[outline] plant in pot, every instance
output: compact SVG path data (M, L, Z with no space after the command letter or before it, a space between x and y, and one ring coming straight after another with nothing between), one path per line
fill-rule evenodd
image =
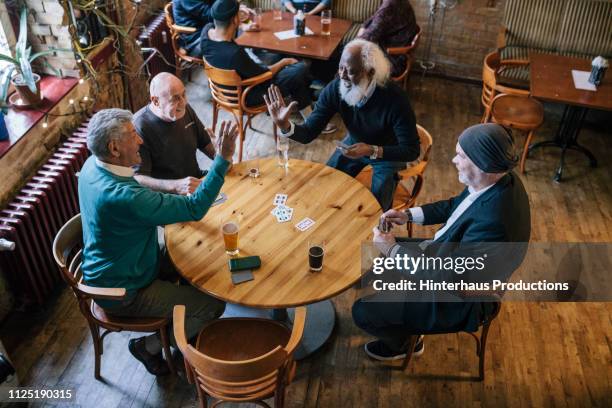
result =
M19 36L15 48L15 57L0 53L0 59L10 63L6 69L8 70L4 78L6 78L0 87L0 104L5 103L10 83L12 83L21 98L24 106L32 106L37 104L41 101L40 88L40 76L32 71L32 63L37 59L44 56L52 54L58 51L71 51L64 49L51 49L31 54L31 47L27 46L27 8L23 7L21 11L20 18Z

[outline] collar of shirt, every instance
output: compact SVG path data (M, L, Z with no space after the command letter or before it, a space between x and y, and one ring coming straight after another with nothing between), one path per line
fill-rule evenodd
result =
M489 189L495 185L495 183L493 183L486 187L485 187L478 191L474 191L473 187L469 186L468 187L469 194L466 198L473 202L474 201L485 192Z
M364 106L371 97L373 94L375 90L377 85L376 80L372 79L369 84L367 90L366 88L366 93L362 99L356 104L356 107L360 108Z
M96 165L110 172L115 175L122 177L134 177L134 169L130 167L120 166L104 162L96 158Z

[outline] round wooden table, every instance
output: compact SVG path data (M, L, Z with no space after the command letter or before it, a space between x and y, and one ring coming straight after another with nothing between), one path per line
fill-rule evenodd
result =
M324 301L344 291L358 281L361 275L361 243L371 240L371 230L378 223L381 207L371 192L358 181L342 172L321 164L291 158L288 170L278 167L275 159L268 158L235 164L226 176L222 190L228 197L227 201L210 209L203 220L169 225L165 228L166 245L173 263L182 276L197 288L224 301L251 307L281 309L309 304L302 349L297 357L303 357L313 352L329 338L335 322L333 306L330 301ZM253 271L254 280L233 286L228 265L229 256L225 254L223 238L220 230L222 223L231 219L239 221L239 257L258 255L261 259L261 267ZM325 252L322 272L310 272L308 264L308 241L324 241ZM294 208L293 217L289 222L279 223L271 213L274 208L273 201L277 193L288 194L286 206ZM298 230L295 225L307 216L316 223L304 232ZM260 177L252 180L248 171L259 163Z

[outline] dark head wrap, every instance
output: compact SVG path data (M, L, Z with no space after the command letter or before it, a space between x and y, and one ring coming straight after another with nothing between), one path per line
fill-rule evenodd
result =
M491 123L485 123L472 126L464 130L459 137L459 144L465 153L479 169L487 173L503 173L508 171L515 167L518 161L518 157L514 152L514 146L512 137L510 131L500 125Z
M219 21L230 21L232 17L236 15L239 9L239 3L235 0L216 0L211 9L211 14L213 19Z

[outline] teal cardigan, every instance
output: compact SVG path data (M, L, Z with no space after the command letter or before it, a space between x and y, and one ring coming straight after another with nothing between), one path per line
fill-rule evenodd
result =
M159 249L157 237L157 226L180 222L200 220L205 215L221 189L229 163L220 156L216 157L206 178L191 196L186 196L157 192L142 186L132 177L124 177L118 176L97 165L93 155L85 163L80 174L78 184L79 198L83 227L83 238L84 242L82 267L85 284L97 287L127 288L128 298L134 296L137 290L149 285L156 277L159 269Z

